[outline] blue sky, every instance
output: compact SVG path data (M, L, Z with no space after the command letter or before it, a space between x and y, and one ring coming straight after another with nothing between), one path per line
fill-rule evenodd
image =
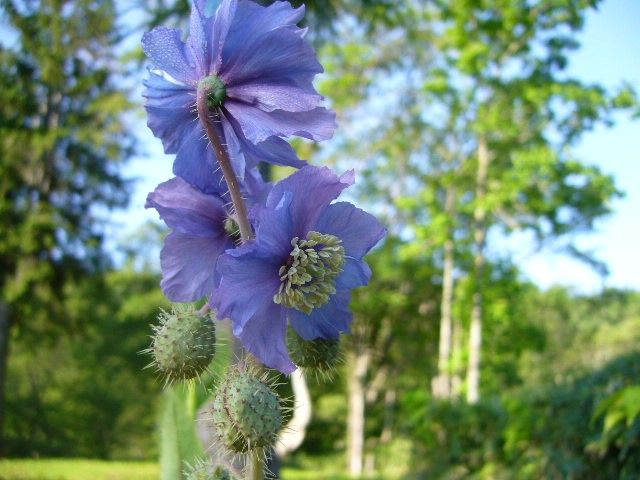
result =
M587 267L576 261L555 253L552 248L539 252L533 252L527 239L520 237L512 239L508 245L516 263L523 269L524 275L544 288L557 284L572 286L578 292L595 292L604 285L640 289L640 264L638 252L640 245L640 168L636 157L640 154L640 121L633 122L622 115L614 128L600 128L587 134L576 150L577 157L588 163L594 164L615 177L618 187L625 192L625 197L615 202L613 215L599 222L595 233L575 238L577 246L592 251L609 265L610 276L603 280ZM638 50L640 43L640 2L632 0L606 0L597 11L589 13L584 31L578 36L583 47L571 57L570 74L588 82L599 83L612 88L627 80L640 92L640 57ZM144 211L145 195L159 183L170 178L172 158L163 154L159 140L154 138L144 126L140 131L141 142L146 152L146 157L136 159L128 165L125 174L138 179L130 207L125 211L113 212L112 238L121 240L145 221L158 219L155 211Z
M576 291L587 292L597 291L602 285L640 289L640 161L640 121L631 121L628 116L620 116L617 125L608 129L603 127L587 134L576 150L577 157L588 163L599 166L603 171L614 175L618 188L625 192L625 197L613 203L614 214L599 222L595 233L575 239L578 246L591 250L608 265L611 274L603 281L589 268L575 261L549 251L533 254L525 249L514 248L515 259L527 276L543 287L559 284L575 286ZM589 13L584 31L578 37L582 48L571 57L569 73L585 81L603 84L608 87L616 87L624 79L640 91L640 2L632 0L606 0L598 10Z

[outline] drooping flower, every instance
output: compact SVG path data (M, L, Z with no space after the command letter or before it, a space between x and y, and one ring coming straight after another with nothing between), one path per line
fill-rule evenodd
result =
M234 333L248 349L266 365L288 374L296 368L287 352L285 334L289 323L304 340L337 338L341 332L348 331L352 318L349 308L351 289L368 284L371 272L362 257L385 235L385 229L373 216L346 202L330 203L347 187L353 183L353 173L349 172L338 178L330 169L306 166L273 187L266 200L266 206L260 208L255 239L233 250L228 250L218 261L217 268L222 278L210 301L213 308L217 309L219 318L230 318L233 323Z
M259 161L297 167L304 165L284 138L294 135L316 140L330 139L335 127L335 114L319 106L322 98L315 90L312 83L314 76L323 71L312 48L304 38L306 31L295 26L304 15L304 7L295 9L287 2L279 1L265 8L249 0L223 0L213 17L207 17L204 12L206 0L194 0L191 13L189 38L183 43L180 30L158 27L144 35L142 41L144 51L157 68L145 83L146 109L148 113L148 125L156 136L161 139L166 153L175 153L174 173L206 192L220 191L221 176L213 149L209 144L195 107L196 93L199 87L207 91L207 103L219 134L224 137L237 175L242 182L246 170L256 166Z
M146 208L155 208L163 220L172 230L165 239L161 254L161 262L162 276L161 287L166 297L175 302L193 302L210 295L219 282L220 277L216 272L216 264L220 256L228 249L234 247L234 228L222 198L214 194L206 194L193 187L178 176L161 184L147 196Z

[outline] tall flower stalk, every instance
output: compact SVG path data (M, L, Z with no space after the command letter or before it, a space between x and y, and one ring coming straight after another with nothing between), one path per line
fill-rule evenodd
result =
M385 235L385 230L374 217L346 202L333 203L343 189L354 183L353 171L339 176L327 168L311 167L299 158L286 139L294 134L315 141L331 138L335 125L335 114L320 105L322 99L313 86L314 76L323 71L310 44L305 40L306 30L296 26L304 14L304 6L296 9L283 0L265 8L249 0L223 0L213 17L205 16L205 0L194 0L190 20L190 36L183 42L180 30L159 27L143 35L143 49L155 66L144 86L149 127L162 141L166 153L175 154L173 179L159 185L148 197L146 207L155 209L171 230L161 251L162 288L166 296L174 302L194 302L206 299L206 308L198 310L188 305L164 312L151 349L157 370L171 378L199 376L215 348L204 348L202 342L216 334L191 335L189 324L207 333L205 326L211 319L230 320L234 334L262 367L242 361L230 368L216 390L209 419L224 457L246 455L245 477L254 480L265 478L264 453L269 452L282 423L283 406L264 375L265 368L288 374L296 369L286 338L295 339L295 359L304 359L304 369L324 369L333 362L318 353L335 354L336 348L318 349L318 341L337 342L341 333L348 332L352 318L349 308L351 289L368 284L371 272L363 258ZM257 168L262 161L301 169L275 185L263 181ZM196 470L215 479L221 465L198 464ZM238 477L238 472L222 460L228 474Z

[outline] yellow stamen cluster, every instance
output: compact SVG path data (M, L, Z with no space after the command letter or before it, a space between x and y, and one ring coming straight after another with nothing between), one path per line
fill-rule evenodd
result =
M279 268L279 273L281 284L278 292L274 297L274 302L289 308L293 308L308 314L314 309L327 303L331 295L335 293L335 280L343 270L345 252L340 239L334 235L317 233L312 231L307 234L307 240L302 240L297 237L292 239L291 244L293 248L286 264Z

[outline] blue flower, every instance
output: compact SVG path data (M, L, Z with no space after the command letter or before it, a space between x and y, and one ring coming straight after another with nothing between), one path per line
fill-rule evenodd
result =
M331 138L335 125L335 115L330 111L318 106L322 98L315 90L312 83L314 76L323 71L312 48L304 38L306 31L295 26L304 15L304 7L295 9L287 2L277 2L265 8L249 0L223 0L214 17L204 16L205 0L194 0L190 21L190 37L183 43L180 30L158 27L144 35L142 41L144 51L157 68L145 83L146 109L148 113L148 125L156 136L161 139L166 153L176 154L174 173L206 192L220 192L221 177L213 149L209 145L195 107L197 86L207 86L208 104L220 134L225 139L237 175L243 182L246 170L256 166L260 161L296 167L304 165L284 138L295 135L314 140Z
M161 255L162 282L161 287L166 297L175 302L187 302L196 301L211 294L221 279L216 272L216 265L219 257L228 249L234 247L234 238L229 225L229 217L224 205L224 200L218 195L204 193L194 188L180 178L176 177L159 185L147 198L145 208L155 208L172 231L165 239Z
M229 250L218 260L217 269L222 278L210 301L212 307L218 310L218 318L230 318L236 335L247 349L268 366L287 374L296 369L286 349L285 334L288 323L306 340L320 338L331 339L348 330L352 317L349 307L351 289L368 284L371 272L362 257L385 235L385 229L373 216L346 202L330 203L347 187L353 183L353 171L338 177L330 169L307 166L272 187L264 206L256 208L256 238L236 249Z

